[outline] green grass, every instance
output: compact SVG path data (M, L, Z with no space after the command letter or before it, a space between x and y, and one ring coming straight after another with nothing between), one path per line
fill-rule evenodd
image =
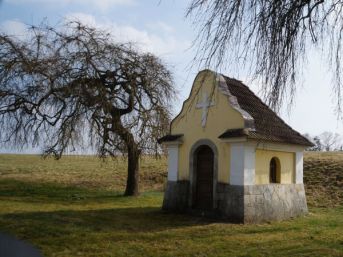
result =
M17 236L32 243L42 250L44 256L85 256L167 256L343 256L343 205L329 203L330 208L321 208L310 205L310 215L292 220L259 225L247 225L222 223L207 219L196 217L163 213L161 207L163 195L161 191L165 178L165 158L157 161L147 157L143 158L141 181L143 192L138 198L121 196L125 178L125 162L120 158L114 163L103 163L92 157L73 156L65 158L57 162L53 160L42 160L36 156L0 155L0 230ZM341 158L327 157L333 162L340 162ZM314 185L317 177L315 176L308 185ZM319 167L311 168L317 172ZM320 201L325 202L325 197ZM305 162L309 159L307 155Z
M107 159L103 161L96 157L92 156L64 156L59 161L52 158L44 159L37 155L16 155L4 154L0 156L0 178L5 179L9 178L23 181L57 183L63 185L81 187L92 189L100 188L108 190L123 191L126 183L126 176L127 164L125 159L120 157L113 159ZM145 156L140 162L141 174L140 178L141 191L162 190L166 176L166 158L157 159Z

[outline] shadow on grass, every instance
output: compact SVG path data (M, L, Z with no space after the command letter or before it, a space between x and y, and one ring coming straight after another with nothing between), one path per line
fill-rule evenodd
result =
M13 180L0 180L0 199L10 201L18 201L19 209L13 209L14 212L10 213L3 212L0 216L0 227L16 231L28 231L22 235L30 235L30 238L35 235L39 237L49 234L63 235L71 233L85 233L115 231L119 232L142 233L157 232L177 228L218 223L218 220L209 219L187 215L168 214L161 211L162 194L154 192L143 194L140 198L132 197L123 197L121 193L117 193L109 191L93 190L89 190L85 188L71 187L48 183L36 183ZM270 225L266 224L262 226L245 226L244 234L256 234L295 230L300 230L297 226L299 219L293 222L289 222L287 226L282 223L277 223ZM21 202L26 203L35 203L42 204L41 211L37 211L37 207L31 211L28 209L21 211L20 206ZM51 211L44 210L44 204L56 204L55 209ZM107 203L104 205L98 205L101 203ZM87 203L90 206L84 207Z
M191 216L167 214L161 211L162 193L156 192L145 193L138 197L124 197L121 193L108 191L94 190L89 190L85 188L71 187L49 183L38 183L26 182L15 180L0 180L0 200L10 202L17 202L13 210L9 212L4 211L0 218L0 227L4 229L9 229L9 232L21 231L23 236L30 235L30 239L35 236L40 237L46 235L65 235L70 233L87 232L87 233L112 231L121 232L151 232L167 230L183 226L190 226L202 224L207 224L211 221L200 217L196 218ZM39 211L37 211L37 204L31 212L26 205L25 209L21 209L21 203L33 203L38 204ZM50 211L44 210L45 205L55 209ZM104 203L106 205L98 205Z
M283 246L282 234L286 233L292 237L298 237L299 230L294 228L302 227L308 223L298 222L292 223L282 223L246 226L229 224L217 226L212 226L212 221L185 215L164 214L159 207L134 207L132 208L119 208L88 210L75 210L21 213L0 215L0 228L15 235L21 239L27 240L38 246L41 250L54 253L69 249L75 252L95 252L102 251L110 245L115 253L118 246L128 251L134 248L138 251L129 256L150 256L148 248L159 249L159 244L168 249L177 249L180 245L180 240L185 247L189 243L195 247L194 257L198 251L210 251L206 245L211 245L215 248L219 247L217 252L235 248L236 253L241 252L242 242L238 244L236 240L248 240L244 244L251 252L239 256L274 256L269 250L263 249L265 254L259 255L261 250L258 242L265 236L264 243L269 244L282 256L295 256L300 250L296 241L292 241ZM322 247L325 255L330 255L331 248L335 249L340 247L337 242L331 243L325 239L319 238L314 241L309 236L318 237L313 231L305 234L301 238L307 241L306 245L307 249L302 249L306 256L313 252L313 248ZM144 254L138 248L143 245L145 247ZM300 228L300 235L304 233L304 229ZM223 240L230 246L224 247ZM163 256L163 251L155 256ZM77 256L74 254L60 256ZM214 253L207 256L216 256ZM182 254L176 256L188 256ZM275 243L271 238L276 239ZM95 244L97 248L92 248Z
M0 226L6 228L6 224L11 224L10 227L24 231L32 238L33 235L42 236L49 234L62 235L81 232L85 233L112 232L146 233L162 231L170 229L175 229L179 227L183 227L208 224L208 220L201 218L196 218L188 216L180 215L165 214L157 207L142 207L140 208L118 208L112 209L82 210L78 211L74 210L62 211L7 214L0 216Z
M72 201L95 200L105 201L110 198L110 199L117 198L122 198L122 192L118 192L110 191L89 189L80 187L68 186L63 185L54 183L47 183L27 182L18 180L8 179L0 180L0 197L9 199L20 198L25 198L25 202L39 202L60 203L67 201Z

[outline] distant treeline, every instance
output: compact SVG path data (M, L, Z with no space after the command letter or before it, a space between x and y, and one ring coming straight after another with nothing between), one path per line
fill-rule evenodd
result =
M316 136L312 136L308 134L303 135L306 137L314 144L316 145L311 148L307 150L312 151L343 151L343 136L337 133L329 132L330 131L326 131Z

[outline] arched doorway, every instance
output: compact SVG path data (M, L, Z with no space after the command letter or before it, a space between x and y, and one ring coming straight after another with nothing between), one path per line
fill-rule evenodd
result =
M273 157L270 162L270 172L269 170L270 178L270 183L280 183L281 177L281 171L280 162L278 158L277 157Z
M193 201L193 207L196 209L205 210L209 210L213 209L213 199L214 163L214 154L211 148L207 145L202 145L197 148L194 155L195 163L195 189Z

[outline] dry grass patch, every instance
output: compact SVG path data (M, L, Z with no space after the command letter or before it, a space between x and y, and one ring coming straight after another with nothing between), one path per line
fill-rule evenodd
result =
M307 198L309 205L319 207L343 205L343 152L306 152L304 156L304 183L306 187Z
M74 186L93 189L100 188L105 190L124 191L126 182L127 166L127 162L125 158L119 157L115 159L107 159L103 161L94 156L64 156L59 161L52 158L44 159L38 155L0 155L0 179L14 179L23 181L38 182L56 183L68 186ZM141 184L141 191L163 190L164 183L166 178L166 158L162 157L157 159L149 156L143 156L140 162L141 171L140 176Z

